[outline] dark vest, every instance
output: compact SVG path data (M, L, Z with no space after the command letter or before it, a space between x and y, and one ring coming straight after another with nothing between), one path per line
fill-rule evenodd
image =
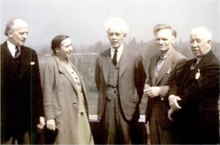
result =
M19 80L18 76L20 76L20 70L21 66L20 68L21 60L21 55L17 58L10 57L10 62L11 62L10 66L11 64L11 73L10 71L11 75L12 79L13 77L14 83L13 81L14 85L13 86L15 87L20 84L18 84L18 78Z

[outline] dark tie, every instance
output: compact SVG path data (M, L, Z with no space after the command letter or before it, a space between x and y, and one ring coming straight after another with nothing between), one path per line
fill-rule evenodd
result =
M113 59L113 64L116 65L117 63L117 54L118 50L116 49L115 48Z
M21 53L17 45L15 49L16 49L15 56L15 58L18 58Z

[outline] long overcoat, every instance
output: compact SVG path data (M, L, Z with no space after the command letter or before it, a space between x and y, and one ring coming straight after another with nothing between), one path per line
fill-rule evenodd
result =
M1 51L1 141L3 142L9 140L11 136L15 133L15 130L22 131L31 131L31 133L35 133L37 123L39 123L39 117L44 116L43 103L42 90L40 80L40 76L38 60L37 53L32 49L28 47L24 46L20 46L21 52L20 56L18 57L19 61L15 61L15 58L11 54L9 50L6 42L1 45L0 53ZM13 67L16 65L18 65L18 68ZM31 134L32 137L35 134ZM18 62L19 64L14 64Z
M75 144L79 143L78 140L78 120L79 100L75 84L70 74L57 56L54 55L49 58L46 61L43 68L42 79L43 88L44 96L44 101L45 115L47 120L50 119L55 119L56 124L58 129L58 133L56 141L56 143L69 144L67 143ZM72 68L73 68L80 78L82 85L83 96L85 101L85 108L88 116L88 110L86 96L86 91L85 86L82 79L80 75L73 65L71 64Z

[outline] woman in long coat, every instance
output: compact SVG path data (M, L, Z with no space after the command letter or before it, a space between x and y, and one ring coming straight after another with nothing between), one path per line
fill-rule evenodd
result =
M58 128L58 132L55 143L60 144L94 144L92 135L89 123L88 114L88 106L86 96L86 92L84 83L80 75L69 59L72 53L72 45L71 41L69 37L64 35L57 35L52 41L51 46L53 51L53 55L47 59L45 63L43 68L42 79L43 90L44 96L44 105L47 129L55 131Z

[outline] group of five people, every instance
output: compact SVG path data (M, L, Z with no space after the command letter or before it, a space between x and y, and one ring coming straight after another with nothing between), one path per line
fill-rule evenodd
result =
M219 143L219 123L218 108L219 86L219 61L211 50L211 44L212 40L210 31L203 27L193 28L190 37L190 42L192 51L196 58L189 60L183 55L175 50L173 47L177 34L175 30L170 26L166 24L159 24L155 26L154 31L155 41L159 52L151 57L147 73L145 71L143 60L139 52L134 48L130 48L124 45L124 40L129 30L128 26L124 20L120 18L111 18L106 22L105 27L110 44L110 48L102 52L96 60L95 69L95 80L99 95L98 104L98 118L100 122L103 140L103 144L138 144L137 127L140 114L140 104L143 97L148 97L146 116L146 122L149 122L150 132L150 144L204 143ZM53 54L45 61L40 74L37 53L32 49L24 46L28 33L28 23L18 17L9 21L5 30L5 34L9 39L1 45L1 143L7 143L30 144L38 142L36 136L37 129L43 129L45 125L47 129L54 131L58 130L55 141L56 144L94 144L92 132L90 127L88 109L87 94L85 85L79 73L70 60L73 50L73 45L69 36L63 35L58 35L54 37L51 43L51 47Z

